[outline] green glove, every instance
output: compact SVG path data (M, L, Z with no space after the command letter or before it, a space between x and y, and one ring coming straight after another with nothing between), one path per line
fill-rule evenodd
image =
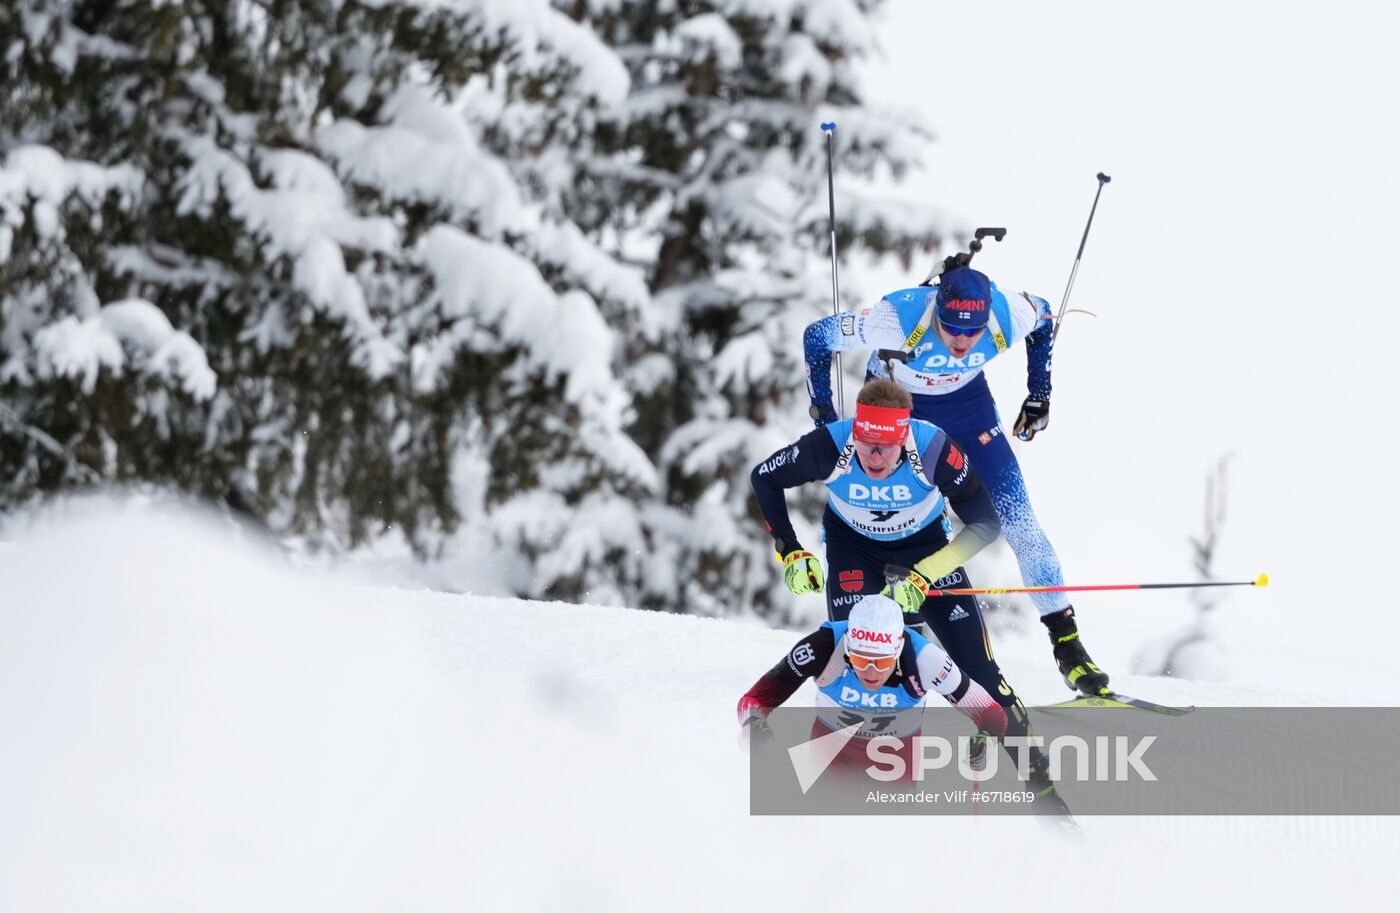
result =
M968 762L969 769L980 772L986 769L988 734L980 729L969 741Z
M931 587L930 583L919 571L888 565L886 569L887 584L881 594L892 598L908 614L917 614Z
M799 549L789 553L782 557L785 584L792 593L799 595L811 593L820 593L824 591L824 577L821 565L818 559L808 551Z

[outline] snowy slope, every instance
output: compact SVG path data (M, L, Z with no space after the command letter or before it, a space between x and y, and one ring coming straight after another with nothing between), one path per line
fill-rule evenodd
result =
M224 522L128 502L67 509L59 518L11 533L0 567L0 910L393 910L829 909L900 889L918 906L1028 902L1052 910L1093 899L1106 909L1163 910L1249 892L1248 906L1365 896L1400 848L1400 825L1386 819L1088 819L1082 844L1051 843L1029 821L1010 819L766 819L747 816L745 759L734 744L733 704L742 690L789 646L794 634L728 621L362 586L299 572ZM1164 700L1204 703L1316 703L1326 695L1129 678L1121 686ZM1045 649L1030 633L999 641L1007 672L1032 703L1063 698Z

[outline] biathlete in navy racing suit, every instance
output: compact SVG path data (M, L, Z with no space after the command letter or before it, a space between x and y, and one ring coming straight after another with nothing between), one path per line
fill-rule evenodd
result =
M916 287L892 292L871 307L826 317L809 325L803 336L812 414L819 427L838 420L832 405L831 366L833 353L867 349L892 350L906 361L871 354L866 377L890 377L913 395L913 417L936 424L974 458L1001 524L1002 533L1016 556L1027 586L1059 587L1064 583L1058 556L1035 517L1018 462L1011 449L982 369L986 363L1024 338L1028 362L1028 392L1012 431L1027 442L1048 425L1053 318L1046 300L1026 293L999 290L984 274L965 266L944 273L936 287ZM1031 596L1049 632L1058 669L1070 687L1088 695L1107 693L1109 677L1093 662L1079 637L1073 609L1064 593L1036 593Z
M752 471L750 481L784 567L784 583L796 594L826 592L830 621L843 623L861 597L886 591L904 611L904 624L912 626L925 622L956 666L987 692L1006 711L1008 736L1025 736L1030 732L1026 711L995 661L982 613L974 596L925 597L931 580L948 587L969 585L962 563L999 536L996 511L970 460L940 427L910 417L910 395L889 379L867 382L857 397L856 417L820 427L769 457ZM827 586L821 562L798 541L787 510L785 489L825 480L829 496L822 520L831 587ZM950 543L943 509L947 503L965 526ZM892 566L913 570L887 587L886 568Z

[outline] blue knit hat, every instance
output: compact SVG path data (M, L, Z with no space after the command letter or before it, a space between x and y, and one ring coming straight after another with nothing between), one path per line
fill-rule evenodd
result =
M991 300L991 285L987 276L967 266L950 271L941 277L937 288L936 307L938 320L946 325L963 329L977 329L986 326L989 320Z

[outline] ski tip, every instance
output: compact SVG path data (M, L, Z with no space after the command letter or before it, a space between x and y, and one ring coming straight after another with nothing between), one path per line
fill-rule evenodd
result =
M1267 586L1269 582L1269 578L1267 574L1261 574L1255 582L1255 585L1262 587Z

